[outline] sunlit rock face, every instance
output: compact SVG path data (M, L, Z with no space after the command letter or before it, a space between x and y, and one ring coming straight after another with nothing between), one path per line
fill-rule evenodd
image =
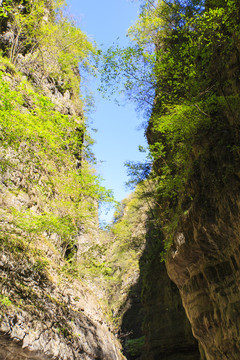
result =
M75 274L66 270L66 265L79 258L81 253L87 250L88 243L96 239L97 225L97 208L91 202L91 219L88 223L91 228L89 237L83 235L86 228L84 221L75 222L78 230L69 242L65 233L61 236L54 230L48 231L45 224L40 232L29 233L27 228L22 228L23 220L18 225L14 222L19 214L30 214L40 218L44 214L52 212L57 217L65 217L72 204L76 204L73 194L75 186L71 186L71 193L65 192L65 200L61 197L62 193L50 179L54 172L58 184L70 186L69 179L71 173L75 179L82 164L83 131L81 125L83 125L81 100L73 96L75 90L69 85L67 90L63 74L58 71L56 78L50 78L38 61L31 65L29 53L18 53L15 63L16 67L8 65L3 76L9 89L17 89L20 96L24 82L31 93L19 107L19 113L26 114L31 112L33 97L38 96L52 102L52 111L69 116L68 119L73 121L72 130L79 140L76 155L72 153L71 162L59 164L57 159L59 149L64 149L64 161L67 157L68 147L64 145L64 134L62 145L51 156L45 147L32 136L24 140L18 135L19 141L16 147L10 142L6 146L1 143L4 137L1 126L0 167L0 360L46 360L50 359L61 360L122 360L121 347L114 335L104 307L90 288ZM1 18L0 25L2 36L0 36L0 48L3 49L11 36L11 22ZM76 69L75 79L80 81L78 69ZM68 171L67 181L63 182L63 175ZM6 69L1 59L0 69ZM59 166L57 172L53 169L57 163ZM47 65L52 67L52 63L46 60ZM35 224L31 217L30 227ZM43 120L48 120L43 112ZM44 190L47 183L48 190ZM48 167L51 161L52 167ZM67 208L63 209L67 202ZM77 95L79 90L77 85Z
M17 258L6 253L1 253L0 267L1 273L0 279L1 285L0 340L0 360L24 359L45 360L49 359L68 360L91 360L95 359L104 360L124 360L120 350L120 346L104 320L104 315L96 297L80 282L76 280L70 281L62 278L61 284L56 284L53 278L49 280L46 274L36 269L29 259Z

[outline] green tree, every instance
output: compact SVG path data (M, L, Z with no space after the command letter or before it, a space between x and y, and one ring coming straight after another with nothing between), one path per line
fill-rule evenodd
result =
M13 63L16 63L17 57L20 53L26 53L26 51L33 51L38 43L39 33L41 30L41 24L43 21L43 17L46 10L46 1L42 0L38 1L31 1L27 2L22 0L23 1L18 1L4 0L1 5L1 18L7 18L10 35L9 43L7 47L8 52L8 56Z
M3 0L1 7L0 20L3 30L7 31L9 35L8 39L5 43L4 49L5 53L14 64L19 61L19 55L25 55L21 59L28 70L34 72L36 66L42 65L42 69L43 77L51 77L64 83L63 90L69 89L76 91L76 97L79 97L78 84L76 80L79 65L90 71L94 71L94 67L91 63L93 56L96 52L95 47L88 39L86 35L75 25L74 21L64 15L64 9L65 1L45 0L17 1Z
M113 47L104 55L103 78L108 86L112 86L113 91L120 89L130 101L134 101L139 109L144 111L147 116L145 127L150 151L149 159L143 164L129 163L130 183L135 184L146 176L154 179L156 206L160 208L157 215L165 233L170 234L178 224L179 216L184 210L181 206L183 200L189 206L192 200L191 194L186 195L186 190L197 166L198 159L204 151L204 146L199 148L199 143L203 142L204 134L217 133L239 129L239 53L240 47L239 6L237 0L183 1L175 0L157 1L142 1L141 13L138 20L129 30L128 34L134 43L125 49Z
M103 79L115 90L115 78L119 79L120 88L130 100L135 101L139 107L144 109L149 119L147 126L146 134L151 145L150 150L156 165L154 169L165 185L160 187L165 189L164 194L178 193L188 176L192 145L200 129L212 126L217 120L224 109L228 108L232 113L236 112L237 96L228 95L231 87L237 86L236 81L233 76L228 80L226 75L233 64L238 55L240 33L238 23L238 7L236 1L218 1L205 3L201 1L143 1L142 10L136 23L129 30L129 36L134 44L125 49L116 48L110 48L104 56ZM177 190L172 192L173 187Z

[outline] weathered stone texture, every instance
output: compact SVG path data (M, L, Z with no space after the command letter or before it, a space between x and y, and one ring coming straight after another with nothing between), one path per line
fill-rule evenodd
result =
M122 360L121 347L106 319L105 310L91 290L76 277L71 275L65 268L68 251L76 259L80 257L81 253L88 250L88 243L97 242L97 206L92 213L92 218L88 223L89 227L87 236L84 220L77 222L77 231L69 243L56 232L44 228L34 235L16 224L16 213L25 214L29 211L34 215L39 216L49 212L57 216L65 216L64 201L73 202L77 200L61 191L51 179L53 173L62 180L64 174L69 169L77 172L82 163L81 148L83 143L82 122L82 108L80 99L73 99L73 89L64 90L64 80L59 72L59 80L54 79L45 74L41 65L36 62L32 64L27 54L19 54L15 67L22 72L17 74L5 71L4 78L13 89L23 81L29 80L28 85L32 90L36 89L49 98L55 106L54 110L74 117L75 131L79 131L79 151L69 163L64 157L60 167L56 158L49 156L37 141L31 139L24 141L20 138L18 147L0 146L0 160L1 164L0 179L0 360L46 360L50 359L61 360ZM20 111L27 114L32 102L31 96L27 96ZM80 77L76 68L76 78ZM71 248L71 241L75 244Z
M206 353L207 360L236 360L240 358L240 328L238 319L240 315L240 277L239 268L240 264L239 221L239 201L238 196L240 188L238 180L235 176L235 182L232 178L231 185L232 189L223 188L222 197L217 199L210 193L205 195L210 205L208 214L207 206L199 206L199 202L196 201L187 214L182 218L178 233L175 237L174 245L168 258L167 266L169 275L179 288L185 309L192 326L194 336L199 340ZM180 244L178 240L180 232L183 240Z
M103 311L94 295L80 282L76 280L70 281L61 277L61 281L57 285L53 279L49 280L45 272L36 269L35 264L28 259L18 258L1 253L0 265L1 275L0 281L1 289L0 334L9 336L0 337L0 360L3 355L9 360L22 353L22 358L43 360L47 359L70 360L74 359L85 360L101 359L106 360L118 360L123 359L119 345L104 319ZM20 350L19 344L27 351ZM11 340L17 343L12 344Z

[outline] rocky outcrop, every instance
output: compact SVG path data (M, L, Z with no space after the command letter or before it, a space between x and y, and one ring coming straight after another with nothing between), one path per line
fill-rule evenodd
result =
M233 150L238 142L237 124L230 119L231 126L226 121L223 131L213 130L211 138L205 144L205 151L199 156L195 173L190 182L188 190L192 194L193 200L188 210L180 218L178 228L174 238L174 243L169 253L167 267L169 275L179 288L185 310L190 321L194 335L199 341L206 353L206 359L211 360L240 359L240 330L238 322L240 311L239 270L239 253L240 249L239 236L239 192L240 188L239 167L239 153ZM236 112L235 120L239 119Z
M68 360L113 359L118 360L123 359L120 345L112 333L111 326L107 323L104 309L88 287L79 280L80 276L76 267L71 267L72 261L80 258L87 235L89 242L92 242L96 232L91 219L92 231L88 229L90 235L85 234L83 222L75 222L79 229L68 236L68 229L69 223L63 232L59 230L61 226L61 219L70 218L70 212L74 217L75 200L62 191L53 180L52 171L47 168L51 161L51 157L45 156L45 165L38 153L40 145L33 141L29 143L20 141L17 149L13 146L1 146L1 158L0 195L1 214L0 225L0 329L1 337L0 359L63 359ZM62 164L57 173L69 174L69 171L74 171L74 160L72 165ZM53 163L54 173L58 165ZM71 180L67 175L69 185ZM95 208L92 214L97 213Z
M1 250L0 268L1 272L1 296L0 300L1 306L0 320L1 344L1 352L8 359L22 353L26 358L57 359L103 359L116 360L123 359L117 341L109 330L109 326L104 321L104 314L95 296L79 281L64 278L62 274L61 279L55 274L56 278L49 279L49 275L38 267L31 259L20 256L12 256ZM21 347L26 350L19 349L19 343ZM58 280L58 284L54 281Z
M239 325L238 321L240 309L239 270L239 199L240 181L239 166L240 162L239 141L239 125L240 121L239 110L239 37L232 33L232 25L227 30L224 26L219 31L226 44L221 40L221 51L212 39L214 46L208 61L200 55L196 57L193 67L197 64L201 64L199 75L194 80L195 84L199 82L198 95L191 93L191 85L184 90L173 106L180 104L189 104L198 108L199 113L188 117L182 116L181 112L177 112L176 118L172 117L171 111L165 109L161 101L156 100L156 105L147 130L148 141L153 146L159 147L159 141L166 154L157 153L154 164L159 183L159 193L158 202L161 208L158 216L163 231L167 257L166 266L170 278L178 287L186 313L191 325L193 334L199 342L207 360L240 359ZM224 9L233 22L238 21L238 7L226 5ZM196 105L201 93L206 95L201 103L206 107L204 112ZM209 2L210 9L220 9L224 4ZM197 127L191 132L188 127L193 119L197 120ZM181 56L184 40L180 48L174 48L173 53ZM171 120L165 129L163 125L165 113ZM163 169L165 164L169 171L168 183L164 183L166 174ZM184 155L180 161L178 157L187 143ZM173 137L171 136L178 121L180 125ZM206 53L207 45L202 43L202 53ZM182 137L178 135L185 130L189 132ZM165 89L161 87L161 79L159 94ZM196 49L200 49L201 45L197 42ZM175 78L181 83L181 76ZM205 67L209 62L210 68ZM187 118L187 125L183 124ZM186 41L187 47L190 41ZM205 80L209 81L207 86Z
M14 37L17 33L11 23L11 14L7 13L8 6L4 11L7 16L1 19L0 24L2 35L0 39L2 48L8 55L13 39L18 46L13 61L1 56L0 61L1 102L0 107L0 263L0 359L71 360L120 360L124 358L121 352L121 346L114 334L113 327L106 315L107 309L82 279L79 263L90 247L98 243L97 203L94 190L89 192L92 184L97 185L87 163L83 158L83 148L85 128L81 101L78 95L80 79L77 62L68 63L69 67L63 71L56 55L58 49L47 43L38 51L27 22L21 39ZM29 9L26 1L23 5L16 5L15 11L23 20L26 9ZM46 13L42 6L38 14L39 2L30 2L36 11L37 21L41 24L40 15Z

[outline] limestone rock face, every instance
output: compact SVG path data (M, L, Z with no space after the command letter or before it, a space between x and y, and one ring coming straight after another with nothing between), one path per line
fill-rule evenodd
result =
M21 344L15 341L14 341L8 336L1 332L0 337L0 359L17 360L27 359L38 360L49 360L50 358L41 353L30 351L26 349L22 349Z
M194 335L199 341L205 350L207 359L211 360L240 359L240 329L238 320L240 315L239 260L240 251L239 232L239 213L240 209L239 194L240 187L239 176L239 167L237 159L232 157L227 148L223 146L224 142L222 137L221 142L222 148L216 147L199 162L199 169L191 187L196 190L193 202L190 208L182 217L167 262L167 267L169 275L179 288L185 310L190 321ZM231 137L228 137L228 142L231 142Z
M105 323L102 309L94 295L82 284L76 280L68 281L62 277L61 282L57 285L51 280L32 263L27 259L14 257L6 253L1 253L0 267L1 273L1 294L0 335L0 358L13 359L21 359L25 358L42 360L49 359L80 359L88 360L92 359L113 360L124 359L120 351L120 347L117 341L110 331L109 326Z
M8 94L14 94L13 99L14 105L9 103L7 97L1 97L1 106L3 99L7 105L7 115L1 107L0 144L0 359L17 360L29 359L40 360L54 359L59 360L122 360L121 345L113 334L112 326L106 315L106 309L87 285L83 283L78 266L83 252L87 252L89 246L97 243L97 205L87 195L83 196L80 183L83 166L82 152L85 126L82 111L81 101L78 97L80 77L77 68L75 78L77 85L75 90L66 82L67 78L58 71L55 78L48 75L38 61L31 63L31 55L24 52L18 54L14 65L6 58L0 58L1 84ZM1 22L0 27L5 37L0 37L1 48L8 39L6 32L9 24ZM24 132L8 124L21 125L24 118ZM54 130L54 124L60 125L62 119L63 132ZM50 127L46 125L47 120L52 123ZM60 142L56 143L56 133ZM41 136L42 129L47 132Z

